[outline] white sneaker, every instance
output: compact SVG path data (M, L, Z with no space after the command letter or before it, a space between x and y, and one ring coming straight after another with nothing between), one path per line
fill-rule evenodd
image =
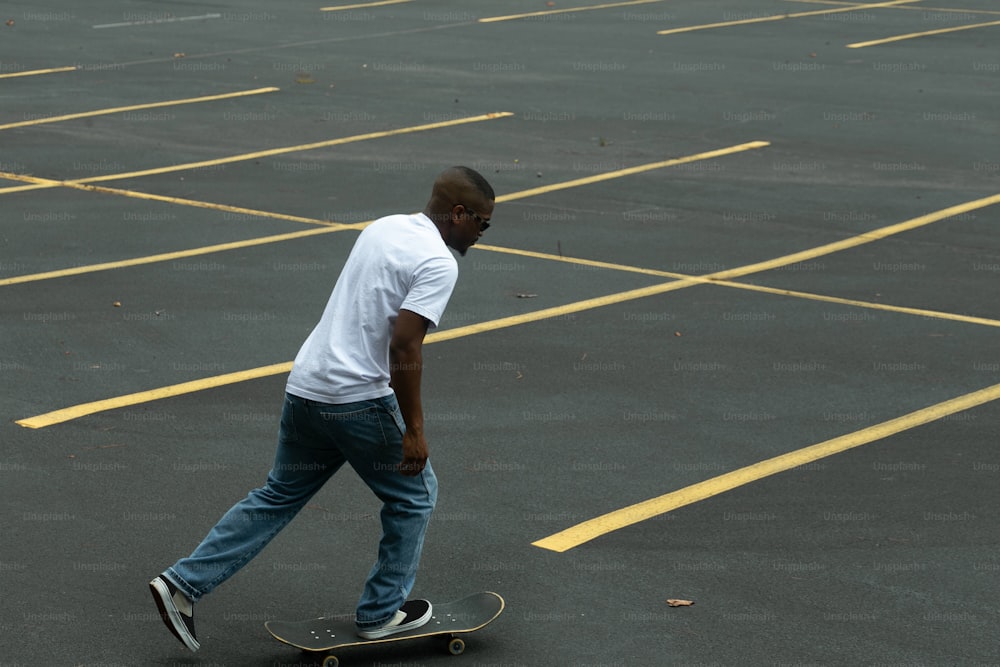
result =
M192 651L197 651L200 645L195 635L193 616L193 604L168 580L162 576L158 576L149 583L150 589L163 621L174 635L188 648Z
M418 628L426 624L432 618L432 604L426 600L412 600L406 602L396 613L394 617L386 624L380 627L362 630L358 630L358 635L365 639L377 639Z

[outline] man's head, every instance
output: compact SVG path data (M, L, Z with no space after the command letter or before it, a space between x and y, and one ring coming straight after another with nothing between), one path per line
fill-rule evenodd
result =
M475 243L489 225L493 212L495 196L492 188L482 175L472 169L462 166L456 166L445 170L435 180L430 198L424 212L438 227L446 244L464 256L469 247Z

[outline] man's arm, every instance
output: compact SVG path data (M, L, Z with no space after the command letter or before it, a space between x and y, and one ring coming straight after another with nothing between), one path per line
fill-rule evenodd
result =
M427 319L411 311L403 309L398 314L389 348L390 362L390 384L395 393L406 428L403 440L403 459L399 469L402 474L416 477L424 468L430 453L423 432L424 425L420 390L422 370L422 344L430 323Z

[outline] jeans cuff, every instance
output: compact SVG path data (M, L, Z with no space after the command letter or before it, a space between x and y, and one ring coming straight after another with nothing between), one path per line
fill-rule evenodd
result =
M197 602L202 597L201 593L197 591L175 572L172 567L161 573L166 578L175 586L187 597L193 602Z

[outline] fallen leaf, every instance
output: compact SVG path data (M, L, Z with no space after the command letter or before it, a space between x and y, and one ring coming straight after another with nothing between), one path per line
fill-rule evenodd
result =
M122 305L120 301L114 301L112 305L117 308L117 307L121 307L121 305Z
M14 26L15 24L15 23L14 19L9 19L6 21L6 25L9 26Z
M682 336L681 332L677 331L675 331L674 334L675 337L679 337Z
M693 606L694 602L690 600L678 599L667 599L668 606L672 607Z
M186 54L182 52L177 52L173 54L174 59L175 58L181 58L185 57Z

